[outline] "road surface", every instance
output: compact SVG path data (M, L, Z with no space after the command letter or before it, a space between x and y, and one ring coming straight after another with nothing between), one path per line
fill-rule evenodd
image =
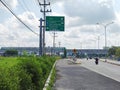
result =
M54 90L120 90L120 66L110 64L103 62L99 62L99 65L95 65L94 60L88 60L84 59L78 60L83 64L72 64L69 60L65 59L63 60L59 60L56 65L57 72L57 76L54 88Z

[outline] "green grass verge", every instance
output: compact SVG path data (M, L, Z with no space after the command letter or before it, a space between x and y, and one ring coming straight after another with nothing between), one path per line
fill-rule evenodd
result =
M50 79L49 86L48 85L47 90L53 90L54 82L55 84L56 74L56 70L54 66L53 71Z
M56 60L56 57L47 57L49 56L37 57L32 56L30 57L0 57L0 90L43 90L44 85L47 78L52 68L52 67ZM52 90L52 86L54 82L55 74L55 72L54 69L52 75L51 80L49 85L49 89L47 90Z
M9 68L17 64L19 61L17 58L18 57L0 57L0 67L5 68Z

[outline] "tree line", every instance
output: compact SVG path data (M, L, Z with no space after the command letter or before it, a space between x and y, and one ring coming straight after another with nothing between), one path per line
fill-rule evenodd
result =
M113 47L109 48L108 52L108 56L111 58L113 58L119 60L120 60L120 47L112 46Z

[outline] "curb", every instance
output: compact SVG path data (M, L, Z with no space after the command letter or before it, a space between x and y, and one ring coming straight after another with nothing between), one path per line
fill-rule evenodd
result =
M47 90L47 88L49 85L50 80L52 73L57 61L56 60L52 68L47 80L44 86L43 90Z
M107 63L109 63L115 65L120 66L120 64L119 64L112 62L107 61Z
M115 65L120 66L120 64L119 63L115 63L110 61L105 62L111 64ZM106 61L100 60L103 62L104 62Z

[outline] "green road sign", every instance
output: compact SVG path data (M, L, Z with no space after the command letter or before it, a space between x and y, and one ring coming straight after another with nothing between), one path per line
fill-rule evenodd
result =
M64 17L62 16L46 16L46 31L64 31Z

